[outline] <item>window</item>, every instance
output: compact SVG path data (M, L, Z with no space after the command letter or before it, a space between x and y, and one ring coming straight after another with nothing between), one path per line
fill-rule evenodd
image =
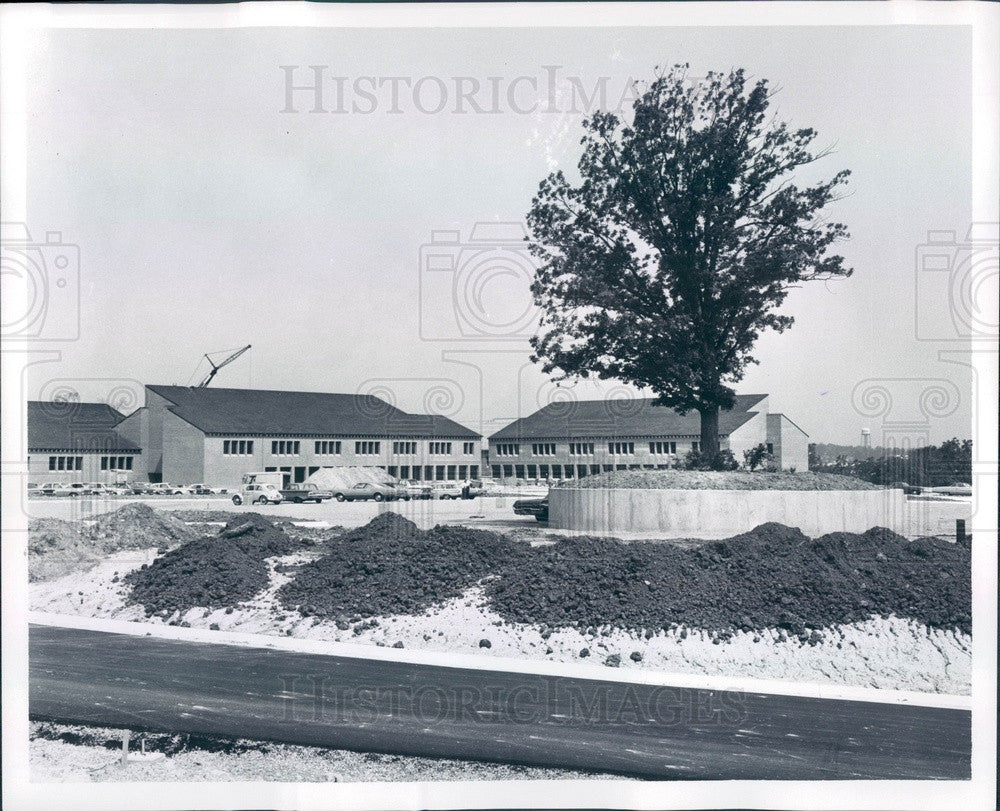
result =
M555 443L532 443L532 454L536 456L551 456L556 454L556 447Z
M574 442L570 444L569 449L570 455L574 455L578 456L583 455L594 455L594 443L580 442Z
M393 441L393 454L406 455L415 455L417 452L417 443L414 441Z
M766 442L766 450L769 455L773 455L774 452L773 447L773 443L768 442L767 444Z
M634 442L608 442L608 453L614 455L629 455L634 454Z
M694 441L693 443L692 441L692 449L695 453L699 451L699 443L698 441Z
M658 442L649 442L649 452L652 454L662 455L663 454L676 454L676 442L670 442L658 441Z
M476 451L475 442L463 442L463 454L468 455L473 455Z
M355 441L355 454L360 455L376 455L380 454L380 441Z
M133 470L133 458L130 456L101 456L101 470Z
M271 451L272 455L298 455L300 452L300 441L296 440L280 440L276 441L272 441Z
M518 443L504 443L496 445L496 456L517 456L520 452Z
M228 439L223 441L223 455L253 455L254 445L253 440L244 440Z
M433 455L438 455L451 454L452 450L452 442L432 441L429 444L429 453Z
M479 465L471 465L470 468L470 479L479 479Z
M315 453L318 455L339 455L341 452L341 441L322 440L315 442Z
M49 471L82 471L83 467L83 456L49 456Z

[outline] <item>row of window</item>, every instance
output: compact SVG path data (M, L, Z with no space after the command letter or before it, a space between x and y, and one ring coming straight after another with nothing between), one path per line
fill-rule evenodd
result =
M492 465L492 474L495 478L546 479L571 479L615 471L643 469L649 470L656 469L670 469L670 464L515 464Z
M479 478L480 469L478 465L406 465L398 466L378 467L396 478L418 481L459 481ZM300 483L321 469L319 466L269 466L264 468L266 472L280 472L284 474L287 482Z
M100 470L126 470L131 471L133 468L133 456L101 456Z
M390 475L404 480L423 481L448 481L474 479L479 478L479 465L422 465L405 466L388 466L387 471Z
M595 442L570 442L568 446L569 456L593 456L595 452ZM655 441L648 444L650 454L677 454L677 441ZM612 455L635 455L635 442L607 442L608 453ZM532 456L555 456L558 452L556 443L532 443ZM519 456L520 448L518 443L501 443L494 446L496 456ZM692 446L693 450L698 450L698 443L694 442Z
M82 471L83 467L83 456L49 456L49 471L71 471L73 470Z
M254 451L254 440L224 439L223 444L223 455L252 455ZM273 440L271 444L271 454L278 456L301 455L301 442L297 440ZM318 455L339 455L342 451L342 442L338 440L319 440L314 442L314 452ZM356 441L355 446L355 453L359 455L378 455L381 451L381 441ZM393 455L416 455L418 451L418 443L414 441L393 441ZM430 454L441 455L451 454L453 443L449 441L429 441L428 446ZM473 455L476 451L476 442L463 442L463 455Z
M254 440L223 440L223 455L252 455L254 450Z

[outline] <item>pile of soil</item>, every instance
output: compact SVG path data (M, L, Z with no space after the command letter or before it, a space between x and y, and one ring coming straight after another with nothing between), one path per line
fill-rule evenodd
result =
M625 489L759 490L875 490L884 488L854 477L827 473L804 472L798 473L784 472L712 471L663 470L621 470L588 476L563 482L559 487L598 489L614 488Z
M87 570L97 564L102 557L101 552L89 537L88 530L82 523L46 518L29 520L28 541L28 555L29 583L54 579L70 572Z
M29 581L34 582L48 580L76 571L85 571L95 565L106 555L125 550L172 546L196 538L196 533L176 518L157 512L143 503L130 503L113 512L98 516L93 525L56 519L32 519L29 523L28 543L29 565Z
M325 541L323 556L303 566L296 576L277 592L282 605L308 616L344 619L348 617L419 613L434 605L459 596L467 589L489 575L497 574L523 555L526 547L502 535L486 531L442 525L425 531L397 514L387 511L365 526Z
M507 620L561 627L611 626L636 629L661 629L682 625L717 632L724 638L736 631L780 627L803 638L808 630L861 621L873 616L909 618L935 628L955 628L971 634L970 549L935 538L911 542L887 529L875 528L862 534L832 533L811 541L797 529L771 523L735 537L689 548L660 542L622 542L614 539L576 538L526 550L517 565L506 566L501 577L485 585L491 607Z
M166 512L158 512L145 503L130 503L113 512L98 516L90 531L90 537L101 542L102 549L107 553L127 549L141 549L155 547L168 547L189 541L196 537L196 533L182 521Z
M212 609L231 607L252 598L267 588L270 579L266 558L287 555L294 551L297 545L280 527L258 513L246 513L233 518L217 535L202 537L184 544L159 557L150 564L129 573L123 580L132 587L127 599L129 603L142 605L148 617L155 614L168 615L197 607Z

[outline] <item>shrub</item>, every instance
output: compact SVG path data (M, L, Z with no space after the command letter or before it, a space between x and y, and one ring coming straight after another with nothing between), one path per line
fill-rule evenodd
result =
M685 468L689 470L703 470L726 471L738 470L739 465L731 451L727 449L713 454L703 453L692 450L685 457Z
M754 471L761 467L767 468L770 464L773 458L772 454L768 452L766 444L761 443L756 446L743 452L744 464L749 470Z

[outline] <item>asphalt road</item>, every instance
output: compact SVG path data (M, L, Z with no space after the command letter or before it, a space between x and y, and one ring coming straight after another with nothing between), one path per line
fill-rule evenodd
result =
M30 713L33 718L164 731L185 732L411 755L483 760L594 771L658 779L964 779L970 778L971 722L969 711L889 704L664 687L418 665L133 636L33 625L30 632Z

